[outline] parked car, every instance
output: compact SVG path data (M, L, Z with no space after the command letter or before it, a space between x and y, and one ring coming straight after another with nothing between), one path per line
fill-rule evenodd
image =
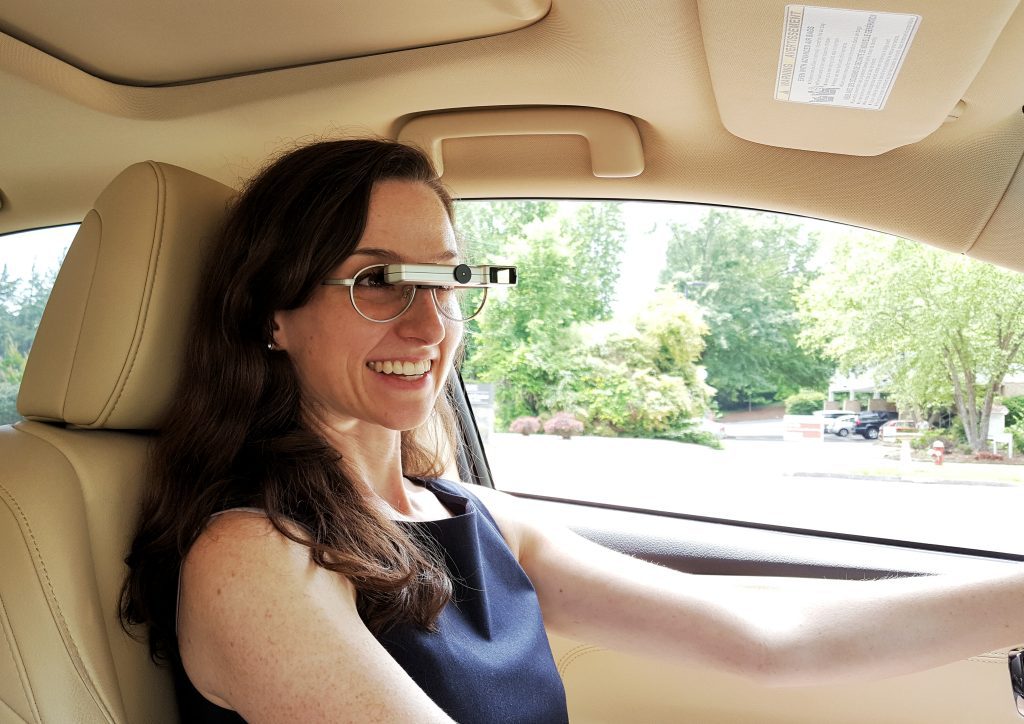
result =
M854 429L857 414L848 413L844 415L831 418L826 424L824 432L833 434L843 438L848 437Z
M861 435L867 439L878 439L880 428L895 417L896 413L884 411L877 411L873 412L863 412L858 414L855 419L853 433Z
M889 441L913 437L920 436L921 430L917 422L912 420L890 420L882 425L879 429L879 437L884 440Z
M826 433L828 430L828 425L832 420L854 414L847 410L818 410L813 413L815 417L821 418L824 422Z

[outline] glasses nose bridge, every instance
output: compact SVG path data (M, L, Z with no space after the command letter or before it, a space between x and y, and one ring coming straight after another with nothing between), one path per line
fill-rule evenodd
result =
M445 317L441 307L441 304L437 297L437 291L438 287L427 284L413 284L408 286L411 290L408 304L399 317L407 316L410 311L416 303L416 298L425 296L429 298L432 310L439 320L443 324Z

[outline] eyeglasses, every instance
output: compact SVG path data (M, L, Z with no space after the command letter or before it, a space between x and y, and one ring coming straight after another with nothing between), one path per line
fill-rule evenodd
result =
M389 265L377 264L360 269L352 279L324 279L322 285L348 286L351 302L355 311L367 320L380 323L392 321L400 316L412 306L418 288L426 288L430 290L435 307L441 315L453 321L466 321L478 315L486 302L487 286L447 286L432 284L401 283L395 284L388 281L386 270Z

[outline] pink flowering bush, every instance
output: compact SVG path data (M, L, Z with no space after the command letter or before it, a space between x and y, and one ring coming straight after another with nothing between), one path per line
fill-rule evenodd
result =
M539 432L541 428L540 418L528 416L524 416L514 419L509 427L511 432L521 434L525 436Z
M574 435L579 435L583 433L584 429L583 423L576 418L571 413L565 412L558 412L547 421L543 426L545 434L558 435L565 439L569 439Z

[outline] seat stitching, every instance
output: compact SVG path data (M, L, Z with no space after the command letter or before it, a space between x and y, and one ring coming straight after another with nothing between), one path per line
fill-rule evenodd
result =
M567 662L572 660L577 651L588 646L588 644L578 644L567 651L560 656L558 661L556 667L561 674Z
M75 669L90 695L108 721L113 724L114 719L96 690L91 678L86 671L77 646L69 629L37 542L26 515L12 494L4 484L0 481L0 495L22 523L23 538L27 534L34 555L33 559L37 566L37 575L41 572L43 581L49 593L48 599L66 646L70 647L68 651Z
M36 703L30 680L24 666L19 647L4 604L2 596L0 596L0 624L3 629L9 652L21 679L22 687L35 720L42 721Z
M166 222L167 184L162 168L157 164L149 162L159 180L158 191L158 211L159 220L154 232L158 241L156 245L156 255L152 263L152 282L144 298L139 325L139 339L130 360L129 365L109 412L103 418L101 422L106 423L114 413L131 377L135 363L139 356L139 350L142 344L141 338L144 334L149 311L152 300L153 289L156 285L156 280L163 244L164 226Z
M567 671L570 666L580 659L590 654L602 652L604 649L594 646L588 646L578 651L572 656L564 662L564 671Z
M579 659L588 654L602 652L603 648L587 644L581 644L568 651L560 658L556 668L562 677L565 678L565 673L572 664Z

